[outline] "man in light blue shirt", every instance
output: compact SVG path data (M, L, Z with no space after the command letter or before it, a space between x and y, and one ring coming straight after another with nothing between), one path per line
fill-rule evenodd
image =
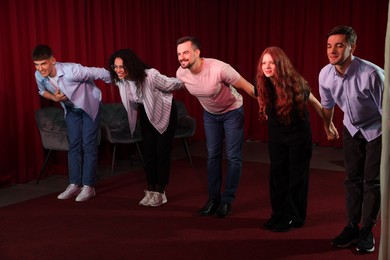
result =
M376 223L380 207L380 170L382 122L382 103L384 84L384 70L372 63L354 56L353 53L356 48L356 33L350 26L337 26L328 33L327 48L327 53L330 64L326 65L319 74L319 87L325 124L325 130L329 139L339 138L330 131L330 124L336 103L344 113L343 123L344 127L343 134L344 162L347 174L345 182L346 196L347 220L346 226L340 235L333 239L332 244L340 248L345 248L355 244L358 252L373 252L375 248L375 242L372 232L372 228Z
M38 45L33 50L32 57L36 69L35 76L38 87L39 93L44 98L60 103L65 112L65 118L69 143L68 159L69 177L69 185L65 191L58 196L58 199L68 199L77 195L76 201L86 201L96 195L95 188L96 180L98 147L98 135L100 124L100 118L101 110L100 106L101 96L101 90L95 85L94 80L103 80L107 83L111 82L110 75L108 71L102 68L98 68L84 67L79 64L73 63L65 63L57 62L50 47L45 45Z

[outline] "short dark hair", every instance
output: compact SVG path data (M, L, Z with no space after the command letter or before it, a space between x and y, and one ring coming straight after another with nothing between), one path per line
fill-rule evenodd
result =
M193 49L199 49L200 51L201 47L199 39L193 36L185 36L180 38L179 38L176 43L176 46L178 46L178 45L183 43L189 41L191 42L193 47L195 48Z
M338 34L342 34L346 35L346 39L348 43L353 44L355 44L357 39L357 35L353 28L349 26L343 25L339 25L337 26L336 26L329 31L327 35L327 38L329 38L329 36Z
M48 59L53 56L53 52L51 48L49 46L45 45L37 45L34 49L32 53L32 59L35 61L39 60L43 60Z

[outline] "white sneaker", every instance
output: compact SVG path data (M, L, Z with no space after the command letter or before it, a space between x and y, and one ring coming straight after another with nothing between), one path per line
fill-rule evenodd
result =
M153 197L149 200L148 205L148 206L155 207L161 206L163 204L167 203L167 198L165 194L165 191L164 193L154 192Z
M76 196L76 201L80 202L89 200L90 199L95 196L96 196L95 188L90 186L84 185L81 190L81 191L77 197Z
M165 193L166 192L162 193L162 197L163 201L162 202L163 204L167 203L167 198Z
M76 196L80 193L81 189L78 185L74 184L69 184L65 191L60 194L59 194L57 198L62 200L64 199L68 199L74 196Z
M144 190L145 195L143 199L139 202L139 205L146 206L148 206L148 204L151 198L153 197L154 193L153 191Z

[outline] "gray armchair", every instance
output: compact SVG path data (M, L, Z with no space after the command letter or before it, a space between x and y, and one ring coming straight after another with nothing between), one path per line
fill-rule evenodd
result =
M183 143L188 160L192 168L192 165L193 167L191 156L188 145L187 140L187 138L191 137L195 134L196 126L196 119L192 117L188 114L187 110L183 102L181 101L175 100L177 106L178 120L175 132L175 138L180 139L182 139L182 143Z
M137 124L137 126L133 137L130 136L130 132L128 122L127 111L121 103L105 103L103 107L101 119L101 126L103 136L107 141L113 145L112 161L111 168L111 176L114 172L114 168L116 160L116 151L117 145L122 144L135 144L139 155L142 166L144 166L144 163L142 153L139 144L142 140L141 132Z
M42 143L44 149L48 150L45 160L37 179L35 184L38 184L44 172L46 167L52 151L68 151L69 145L64 117L64 113L62 109L57 107L45 107L35 111L35 117L40 134Z

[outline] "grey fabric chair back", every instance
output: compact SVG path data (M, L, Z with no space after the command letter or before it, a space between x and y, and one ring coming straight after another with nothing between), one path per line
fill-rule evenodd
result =
M69 147L68 137L67 139L66 124L64 118L64 114L63 109L55 107L46 107L36 110L35 115L37 124L42 140L42 144L45 149L50 150L68 151Z
M114 169L116 157L116 151L117 145L122 144L135 144L139 155L142 166L144 165L141 149L139 145L142 140L141 132L138 124L134 134L132 138L131 136L129 128L127 112L122 103L107 103L103 105L101 121L101 127L104 137L107 141L113 145L113 149L111 170L111 174L114 174Z
M196 119L190 116L188 113L184 103L181 101L175 100L176 102L178 116L178 120L175 132L175 138L180 139L182 139L183 145L185 149L186 154L191 166L193 166L192 160L189 149L187 139L188 138L192 137L195 133L196 127Z
M69 145L64 116L64 113L62 109L57 107L45 107L35 111L35 117L41 138L42 144L44 149L48 150L47 154L40 172L36 180L36 184L38 184L44 172L52 151L69 151Z
M192 117L188 114L187 110L183 102L179 101L176 101L177 111L178 115L178 119L177 126L175 132L175 138L180 138L191 137L195 134L196 126L196 119Z

